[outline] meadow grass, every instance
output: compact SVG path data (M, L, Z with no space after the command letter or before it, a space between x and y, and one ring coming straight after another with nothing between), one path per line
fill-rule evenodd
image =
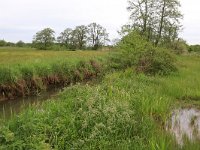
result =
M183 147L178 146L173 136L165 131L165 126L172 111L176 108L185 106L185 104L191 104L194 102L189 98L198 98L200 89L200 80L199 76L200 70L200 58L196 56L182 56L177 58L179 71L168 76L148 76L141 74L136 74L132 68L122 71L107 74L100 84L92 85L77 85L66 88L59 96L58 98L47 101L38 106L29 108L17 116L8 121L2 122L0 128L0 149L77 149L115 149L124 150L128 149L139 150L145 149L156 150L199 149L199 143L194 143L186 142ZM197 99L194 104L200 106Z
M85 51L79 50L75 51L61 50L63 51L44 50L38 50L31 48L23 48L7 47L3 47L1 48L0 49L0 65L12 65L28 63L28 64L37 63L35 64L44 63L48 63L55 60L56 61L57 60L58 61L59 59L69 61L75 61L92 59L97 57L101 57L106 55L106 52L100 51Z

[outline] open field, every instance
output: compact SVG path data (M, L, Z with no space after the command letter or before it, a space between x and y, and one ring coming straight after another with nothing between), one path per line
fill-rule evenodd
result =
M178 60L179 71L168 76L156 76L152 77L141 74L136 75L133 69L128 69L124 72L117 72L106 75L101 84L93 85L78 85L67 88L60 95L57 99L52 100L45 102L41 105L33 108L29 108L17 117L13 117L9 122L2 123L0 130L1 138L1 149L11 149L15 148L24 149L135 149L140 150L144 149L159 150L174 150L181 149L181 147L177 145L175 139L165 130L167 121L173 110L177 108L189 106L200 107L199 99L200 97L200 58L196 56L180 56ZM185 142L183 149L199 149L199 143L191 143Z
M29 63L39 63L55 61L59 60L74 61L84 60L93 59L96 57L100 57L105 55L106 53L107 52L97 51L54 51L46 50L40 51L42 50L37 50L29 48L18 48L10 47L6 47L4 48L0 48L0 65L11 65Z

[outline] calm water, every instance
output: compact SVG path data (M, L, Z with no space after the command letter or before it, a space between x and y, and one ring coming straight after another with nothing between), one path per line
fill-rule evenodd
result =
M192 142L193 141L200 141L200 110L198 110L194 108L184 108L186 109L182 109L176 110L174 111L170 120L168 123L167 128L168 131L172 133L175 137L179 145L183 146L184 142L184 140L188 140Z
M47 92L42 93L40 96L35 96L29 97L18 99L6 101L0 102L0 119L9 119L10 117L15 115L22 111L23 109L33 105L35 105L54 97L56 97L60 90L58 89L52 89Z

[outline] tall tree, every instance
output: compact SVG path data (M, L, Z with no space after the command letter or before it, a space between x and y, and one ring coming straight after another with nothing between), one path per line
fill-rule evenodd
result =
M59 37L57 39L58 43L62 44L60 45L67 47L65 48L70 48L71 41L72 37L72 32L74 31L70 28L65 29L63 32L61 32Z
M50 28L46 28L42 30L38 32L37 32L33 39L33 44L36 48L41 49L47 50L47 49L51 48L51 47L53 44L55 40L54 32L55 34L54 30L53 30Z
M127 8L130 13L130 19L133 23L132 27L137 30L139 30L142 34L147 36L148 40L151 40L153 35L152 34L154 27L155 22L154 21L155 13L154 6L156 5L157 1L155 0L129 0L128 3L129 3L129 7Z
M87 26L83 25L79 26L77 26L74 31L75 33L76 38L77 42L77 48L79 49L83 49L85 47L87 40L88 29Z
M100 25L96 23L90 23L92 24L88 25L88 38L90 42L90 44L93 48L94 49L98 49L100 46L105 45L106 42L109 41L108 36L108 34L105 28Z
M132 28L138 30L142 33L141 34L146 36L148 40L152 41L155 45L161 44L166 41L164 40L167 39L174 40L179 37L178 36L178 32L179 32L181 27L180 22L180 18L181 20L182 16L179 10L180 4L179 0L129 0L129 7L127 8L130 13L130 19L132 22ZM171 36L169 37L165 38L167 37L165 36Z
M123 37L124 36L125 36L133 30L133 26L129 24L126 24L122 26L120 31L118 31L118 34Z
M21 47L25 46L25 43L21 40L17 42L16 45L17 47Z
M178 8L181 6L179 0L158 0L159 2L158 6L157 7L157 12L159 20L158 29L158 33L156 41L156 43L154 44L158 45L160 41L161 39L162 41L163 34L167 34L165 33L173 29L177 29L176 30L172 30L175 32L177 32L180 28L181 27L180 22L181 17L182 19L182 14L180 12ZM179 33L170 33L174 35L175 35ZM168 30L163 30L166 29ZM159 8L161 9L158 9Z
M0 47L7 46L7 42L4 40L0 40Z

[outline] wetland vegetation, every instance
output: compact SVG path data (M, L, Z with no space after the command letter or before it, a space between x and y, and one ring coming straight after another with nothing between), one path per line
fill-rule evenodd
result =
M181 3L177 0L161 0L157 1L149 0L130 0L128 9L130 13L130 20L135 23L124 25L119 32L121 36L117 43L107 47L108 35L106 29L97 23L93 23L87 26L80 25L73 29L68 28L62 32L56 42L55 33L51 28L46 28L36 33L31 44L20 41L10 47L4 40L0 41L0 45L8 47L0 47L0 101L7 101L21 97L27 97L40 94L45 91L58 87L63 89L56 96L30 106L24 108L16 114L12 112L9 120L4 117L0 118L0 150L49 149L61 150L74 149L115 149L124 150L128 149L141 150L194 150L200 149L199 133L200 85L200 56L198 52L198 45L192 46L179 37L182 15L179 9Z

